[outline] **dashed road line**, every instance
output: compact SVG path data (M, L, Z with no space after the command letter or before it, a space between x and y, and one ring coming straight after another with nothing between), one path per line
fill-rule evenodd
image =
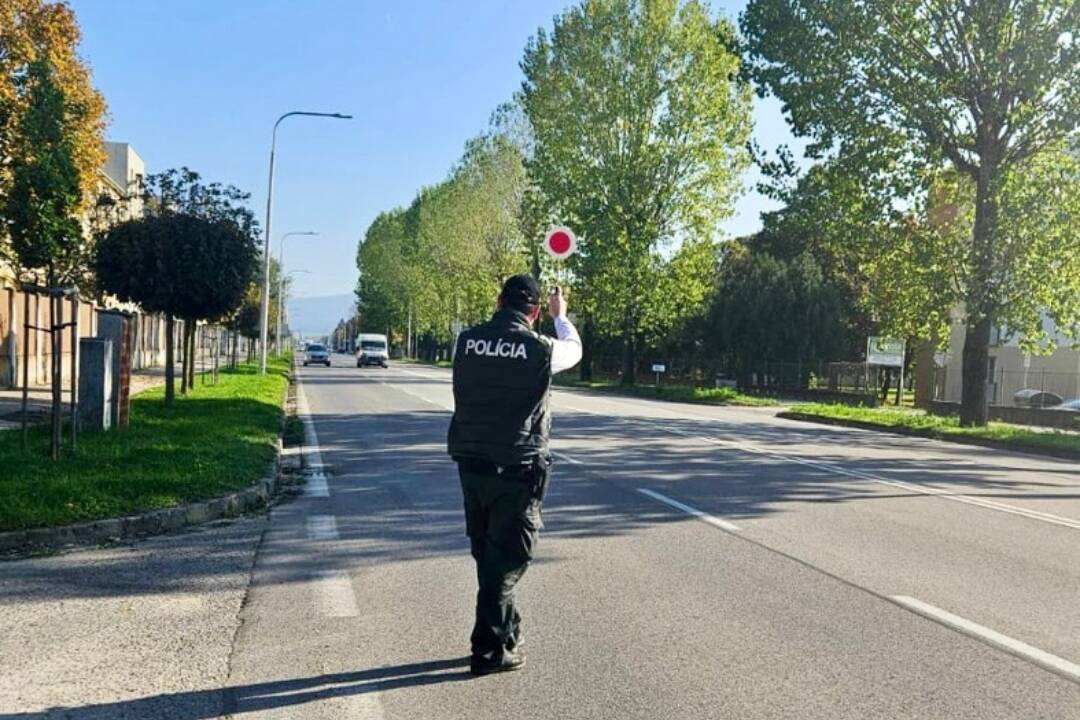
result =
M297 414L303 424L304 432L304 450L302 454L302 462L304 466L317 465L323 465L318 438L302 382L297 384Z
M998 632L994 630L909 596L896 595L889 597L892 601L920 615L938 622L946 626L1010 653L1021 657L1075 682L1080 682L1080 665Z
M552 455L567 462L571 464L578 465L585 465L582 461L576 459L571 456L566 454L562 452L553 451Z
M701 441L810 467L817 469L900 489L907 491L979 507L1073 529L1080 529L1080 520L1029 509L990 499L973 497L935 486L886 479L874 474L845 468L829 463L777 452L743 442L728 441L704 436L698 436L668 427L663 427L666 431L681 435L694 437Z
M334 540L338 539L339 535L335 517L332 515L312 515L307 518L307 535L308 539L320 541L325 540Z
M325 498L329 497L329 489L327 477L324 473L319 472L317 473L305 473L304 497Z
M729 532L737 532L741 529L734 524L709 514L657 492L646 488L637 488L638 492L655 500L692 516L705 523Z
M1017 516L1070 529L1080 529L1080 520L1026 508L986 498L977 498L934 486L887 479L870 473L845 468L829 463L777 452L747 442L724 440L659 424L656 427L672 434L693 438L707 443L765 456L887 486L895 487L907 491ZM560 400L559 405L571 411L614 418L608 413L577 407ZM391 386L424 401L448 410L452 409L405 389ZM582 464L565 456L566 461L576 464ZM417 373L402 371L420 377L426 377ZM704 419L712 419L703 415L693 414Z
M359 611L351 581L347 573L339 570L325 570L316 572L312 585L314 591L316 604L320 616L330 618L349 618L358 616Z

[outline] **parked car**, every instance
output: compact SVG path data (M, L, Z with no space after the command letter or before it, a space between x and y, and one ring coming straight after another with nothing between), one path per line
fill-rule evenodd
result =
M321 364L330 368L331 364L330 354L325 345L313 343L307 346L304 356L303 365L306 367L311 364Z
M1080 413L1080 398L1068 400L1052 408L1054 410L1060 410Z
M357 338L356 348L357 346L356 357L357 367L362 367L366 365L379 365L384 368L388 367L388 343L386 335L362 333Z
M1013 402L1016 407L1036 408L1046 408L1057 407L1063 402L1063 398L1055 393L1033 389L1024 389L1015 393L1013 397Z

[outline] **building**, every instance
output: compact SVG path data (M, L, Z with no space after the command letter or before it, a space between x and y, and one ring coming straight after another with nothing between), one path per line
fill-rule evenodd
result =
M142 191L145 165L138 153L127 143L105 142L107 158L99 173L95 198L82 219L85 230L90 232L142 214ZM47 325L49 308L47 298L18 291L18 280L12 268L0 262L0 387L15 387L21 385L20 356L24 349L19 343L25 311L29 310L31 323L40 327ZM140 315L138 319L134 360L135 367L157 364L163 352L163 323L160 318ZM48 383L50 346L46 337L33 331L26 340L30 354L29 380L31 384ZM79 335L92 338L97 332L96 304L84 301L78 305ZM63 333L62 353L70 358L71 344L68 334ZM66 302L62 321L69 321L75 309ZM64 361L64 373L68 373L69 363Z
M142 194L145 172L145 163L130 144L107 141L105 144L107 159L101 170L101 194L108 192L116 200L121 202L125 209L126 219L142 215Z
M1026 388L1054 393L1064 399L1080 398L1080 348L1071 346L1073 341L1056 327L1051 319L1043 316L1044 327L1057 344L1057 349L1052 353L1044 355L1028 354L1021 349L1018 335L1005 328L997 327L992 331L989 364L988 402L993 405L1012 405L1014 394ZM962 373L962 349L964 345L965 331L961 312L954 311L950 328L949 352L939 357L938 386L937 399L949 402L959 402L961 397Z

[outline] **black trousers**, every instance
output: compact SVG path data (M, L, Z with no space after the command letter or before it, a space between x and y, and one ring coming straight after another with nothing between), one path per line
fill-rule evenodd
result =
M471 553L476 563L478 585L475 622L471 636L472 651L475 656L504 649L520 630L521 617L514 603L514 589L526 570L533 556L542 522L541 503L547 480L548 467L543 463L507 470L501 473L492 465L462 459L459 463L459 472L464 499L466 532L470 540Z

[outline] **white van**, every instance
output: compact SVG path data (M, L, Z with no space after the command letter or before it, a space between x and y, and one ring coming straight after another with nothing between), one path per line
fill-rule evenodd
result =
M362 367L366 365L379 365L384 368L388 367L388 343L386 335L361 333L356 340L356 355L357 367Z

